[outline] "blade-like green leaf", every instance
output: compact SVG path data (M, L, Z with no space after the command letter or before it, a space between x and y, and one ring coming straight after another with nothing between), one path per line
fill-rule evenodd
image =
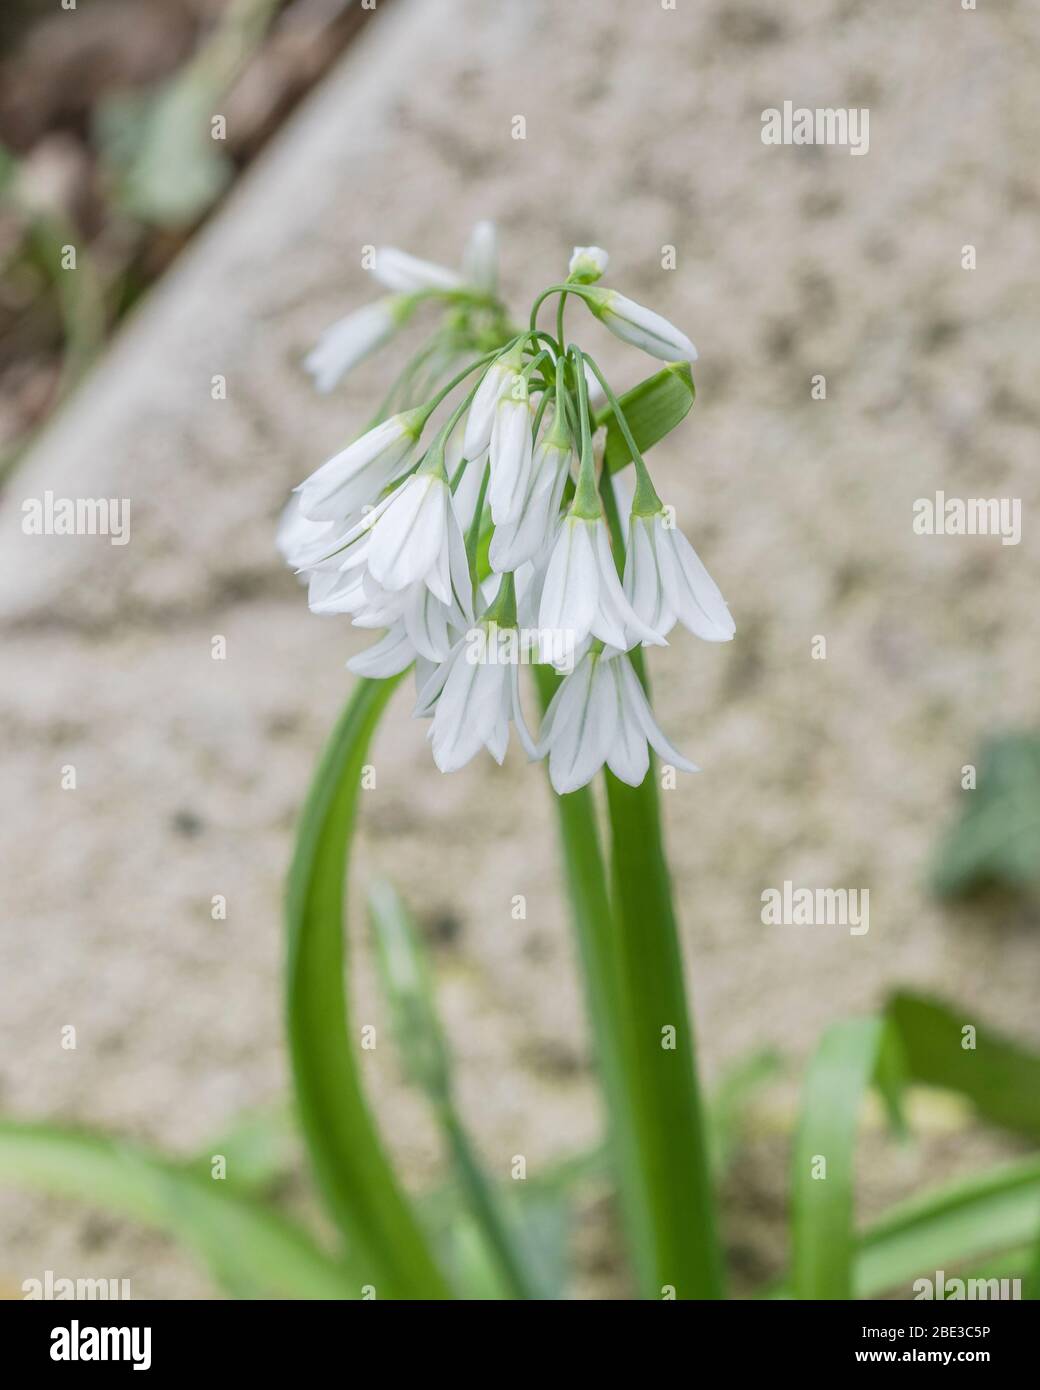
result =
M1014 1132L1034 1137L1040 1136L1040 1057L980 1025L972 1010L955 1010L944 1003L908 992L898 992L889 1002L887 1015L899 1038L906 1072L910 1081L956 1091L970 1099L982 1117Z
M805 1084L799 1128L794 1150L792 1216L792 1290L797 1299L850 1299L853 1291L852 1263L855 1250L853 1172L855 1137L862 1100L876 1067L884 1023L877 1019L855 1019L836 1024L827 1031L811 1061Z
M319 1186L377 1297L437 1299L451 1296L385 1153L361 1088L344 987L345 957L343 911L345 866L368 742L398 680L360 681L326 748L301 817L287 895L288 956L287 985L288 1032L300 1119Z
M959 1264L1026 1243L1040 1227L1040 1160L1030 1159L957 1183L896 1206L865 1232L860 1242L855 1272L856 1295L867 1298L904 1289L908 1297L915 1277L933 1277L937 1270L953 1271Z
M408 1078L422 1088L435 1104L449 1094L451 1086L449 1054L437 1013L429 972L414 923L396 891L390 883L380 880L370 885L368 892L369 917L383 986L390 1006L395 1042L400 1052Z
M231 1185L210 1176L209 1170L190 1169L153 1155L142 1148L109 1138L38 1125L0 1121L0 1181L76 1199L166 1230L205 1259L221 1283L236 1296L319 1299L361 1298L364 1279L319 1249L309 1236Z
M686 416L694 402L695 390L689 363L677 362L668 365L619 397L619 403L640 452L645 452L674 429ZM615 420L613 408L608 404L599 410L595 418L596 427L607 425L605 464L610 474L615 473L632 461L632 454Z
M467 1197L477 1229L497 1267L499 1277L508 1297L523 1299L536 1298L540 1291L494 1188L486 1176L466 1132L453 1096L448 1049L436 1010L432 984L414 921L391 884L379 881L369 891L369 911L381 973L394 1021L394 1034L412 1080L426 1092L450 1152L461 1187ZM464 1261L465 1269L477 1268L471 1260Z

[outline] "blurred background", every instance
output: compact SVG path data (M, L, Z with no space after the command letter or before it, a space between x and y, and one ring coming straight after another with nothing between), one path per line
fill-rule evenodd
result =
M74 10L17 0L0 17L0 359L3 897L0 1113L101 1127L184 1156L244 1145L281 1202L306 1203L301 1161L285 1118L280 901L295 819L316 757L351 687L344 661L363 644L346 620L316 618L274 551L274 527L290 488L365 424L391 368L376 356L329 397L316 398L299 364L322 328L377 293L361 268L362 247L391 244L451 266L478 218L500 226L502 292L519 315L580 243L610 249L609 284L665 313L697 341L695 409L650 459L657 484L731 604L738 635L724 648L679 639L650 662L662 725L705 770L663 797L708 1089L738 1074L762 1078L743 1108L727 1184L727 1245L747 1288L783 1268L790 1137L802 1064L830 1020L875 1009L896 984L938 994L1023 1042L1040 1046L1040 745L1037 740L1036 181L1038 10L1026 2L849 0L489 4L474 0L228 0L81 0ZM377 787L363 797L353 890L389 874L419 918L456 1059L462 1108L493 1174L520 1152L534 1171L593 1146L602 1126L544 779L514 748L501 772L487 759L448 779L437 773L402 690L374 745ZM0 1193L0 1286L11 1295L44 1270L130 1278L134 1297L212 1296L210 1279L172 1241L69 1201ZM897 1145L871 1116L860 1154L862 1213L1016 1149L946 1098L916 1099L916 1145ZM385 1137L415 1189L437 1183L444 1164L436 1133L389 1045L362 1057ZM594 1180L574 1200L567 1229L580 1295L625 1293L610 1202ZM760 894L783 884L870 890L870 932L762 925ZM870 150L762 145L762 111L794 105L870 108ZM914 534L914 500L946 495L1021 499L1022 541ZM130 498L130 542L23 534L23 502L54 496ZM356 1023L387 1024L360 910L350 926ZM653 368L570 311L619 389Z

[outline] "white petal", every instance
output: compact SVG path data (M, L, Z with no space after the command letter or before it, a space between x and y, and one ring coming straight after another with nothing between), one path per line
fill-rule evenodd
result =
M501 684L506 668L483 662L471 662L464 651L454 661L438 701L430 733L434 760L442 772L454 771L466 764L492 736L499 713L501 700Z
M610 682L610 695L616 711L616 722L612 739L608 747L608 766L620 780L631 786L641 785L649 766L649 756L646 738L637 720L633 717L625 698L623 671L628 665L627 659L604 661L599 663L604 679Z
M526 395L520 400L507 396L500 400L496 408L489 453L491 476L487 494L493 520L496 525L513 521L519 516L530 476L533 458L533 443L530 412Z
M493 221L483 220L475 224L463 253L462 264L464 280L473 287L491 294L495 292L497 281L497 230Z
M408 597L403 612L403 622L410 640L416 650L430 661L439 662L446 660L453 646L448 627L448 608L434 596L426 584L420 581L407 590Z
M565 794L586 785L603 765L612 728L613 713L609 700L602 697L606 688L601 680L596 680L598 662L590 656L563 683L574 682L574 697L568 702L562 701L554 723L549 757L551 782L558 794Z
M297 488L301 513L313 520L339 520L376 498L386 485L402 472L414 445L414 436L404 425L400 416L394 416L375 427L325 463Z
M446 539L447 508L449 495L446 483L434 476L413 476L394 495L393 505L387 508L373 528L371 546L367 562L370 573L382 586L392 591L400 590L419 580L426 579L436 564Z
M548 565L539 610L539 628L567 638L568 644L577 645L587 636L597 611L599 582L596 558L588 523L576 518L568 518L563 524Z
M324 393L330 391L349 370L386 340L394 331L396 323L391 301L382 300L369 305L338 321L324 332L316 345L304 360L304 367L313 377L318 390Z
M462 277L455 272L431 262L416 257L393 247L384 247L376 250L371 271L375 279L393 291L409 293L428 288L450 290L462 286Z
M687 772L696 772L701 770L681 754L670 742L657 724L642 687L629 661L626 657L620 663L622 687L627 707L650 744L665 762Z
M511 717L516 727L522 747L530 760L536 760L541 756L524 718L520 696L519 681L519 666L513 665L508 680L508 693Z
M516 374L514 369L500 361L493 361L485 372L468 411L463 446L463 455L468 459L476 459L489 448L494 423L496 407L500 397L510 389Z
M402 623L398 623L389 629L382 639L348 661L347 668L358 675L376 679L381 679L398 674L406 669L414 661L415 651Z
M698 352L690 339L662 316L614 291L606 291L592 302L606 327L619 338L665 361L696 360Z
M663 637L675 626L676 614L669 600L655 537L654 519L632 515L630 520L629 535L624 574L624 591L633 609L644 624Z
M710 641L729 641L735 633L735 625L722 595L690 543L678 528L668 528L658 525L658 547L669 552L673 565L666 573L670 590L670 598L682 623L695 635Z
M598 614L591 627L592 632L609 645L625 649L638 640L655 645L667 645L665 639L641 620L628 601L621 586L610 546L605 522L601 521L596 524L596 551L599 576L599 593Z

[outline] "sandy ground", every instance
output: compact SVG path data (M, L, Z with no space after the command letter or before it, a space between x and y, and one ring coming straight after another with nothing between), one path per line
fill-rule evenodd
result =
M651 664L663 724L706 770L664 797L707 1074L766 1044L801 1059L830 1020L873 1007L894 981L927 986L1037 1042L1038 923L1030 912L941 912L923 887L934 837L958 808L960 771L987 731L1035 719L1037 580L1035 169L1037 14L1029 5L870 3L614 5L393 0L148 302L9 487L0 514L4 930L0 1105L5 1113L92 1123L188 1153L287 1088L280 1014L280 893L296 813L316 754L350 687L342 663L360 644L346 622L314 618L273 552L273 526L288 489L362 424L388 364L380 358L331 399L315 400L298 362L325 323L373 294L358 264L363 244L393 243L450 263L476 217L501 223L506 293L520 308L563 267L573 243L600 242L612 251L611 281L684 325L700 346L697 405L685 426L652 456L656 479L732 605L738 638L721 649L681 638ZM442 779L401 696L376 740L377 789L363 799L357 879L389 872L428 927L467 1112L493 1171L521 1151L534 1166L592 1140L600 1119L542 776L517 755ZM207 1294L210 1284L171 1244L71 1205L6 1193L0 1201L0 1280L15 1286L44 1269L131 1277L135 1297ZM768 1264L784 1182L784 1099L763 1121L767 1157L735 1178L733 1237L748 1265ZM784 882L870 888L870 933L762 926L760 892ZM437 1175L439 1152L421 1104L402 1087L390 1047L364 1060L388 1139L419 1186ZM913 500L935 493L1021 498L1023 542L913 535ZM132 498L132 543L22 535L22 500L55 495ZM762 145L761 111L781 104L870 107L870 151ZM935 1178L922 1156L868 1162L870 1191L906 1191ZM386 1022L355 915L357 1022ZM649 366L589 324L587 341L625 386ZM938 1119L944 1167L969 1165L986 1144ZM212 375L227 376L227 400L210 399ZM826 374L827 400L810 399L813 374ZM215 893L227 895L227 921L210 919ZM60 1027L72 1023L78 1050L60 1048ZM213 636L227 637L227 660L211 660ZM510 915L515 893L527 895L527 920ZM966 243L977 247L977 270L960 267ZM510 138L514 115L526 115L526 140Z

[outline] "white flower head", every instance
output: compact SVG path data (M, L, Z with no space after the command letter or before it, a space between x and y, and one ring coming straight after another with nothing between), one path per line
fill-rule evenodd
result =
M318 392L327 393L355 366L379 347L392 335L408 313L408 306L401 297L394 295L376 301L338 321L326 329L304 361L305 370L312 376Z
M693 634L705 640L719 642L731 640L736 629L724 598L686 537L671 521L671 513L663 509L652 515L631 514L624 577L624 591L632 607L644 624L665 636L678 620Z
M602 248L596 246L574 247L568 268L570 277L582 283L591 283L597 280L605 273L609 263L609 253Z
M650 764L647 743L669 764L689 773L699 770L668 741L659 727L627 654L609 649L590 648L556 691L543 722L538 749L540 756L548 753L550 777L554 789L561 795L584 787L605 764L624 783L637 787L643 780Z
M576 649L589 635L622 651L640 641L652 645L667 645L664 637L641 619L626 597L619 580L604 518L591 519L577 515L572 511L562 523L549 560L541 595L538 628L544 634L543 651L548 661L553 650L559 650L558 634L567 634L567 641Z
M664 361L694 361L698 358L696 348L689 338L662 316L613 290L593 286L583 296L591 310L616 337Z

